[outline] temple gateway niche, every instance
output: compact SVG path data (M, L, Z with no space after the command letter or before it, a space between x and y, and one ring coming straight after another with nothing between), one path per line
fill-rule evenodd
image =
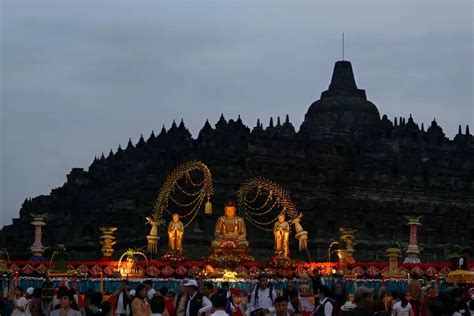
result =
M48 214L42 231L43 245L52 247L64 243L70 260L95 260L101 254L101 226L116 227L114 257L129 248L146 247L149 229L144 223L152 208L157 193L168 173L183 162L197 160L204 162L212 170L214 185L213 205L215 210L210 216L201 212L185 230L184 252L190 260L203 258L215 238L215 225L229 197L234 197L241 183L252 177L263 176L279 183L290 193L299 210L304 213L304 228L309 232L308 249L313 260L326 261L329 242L339 239L339 227L349 227L358 233L353 245L356 259L372 261L381 258L381 252L396 238L406 248L409 243L409 229L405 216L423 216L423 225L418 234L418 244L422 261L444 261L443 250L447 243L474 244L474 193L473 184L474 142L467 126L460 129L454 139L448 139L435 119L427 126L418 124L413 117L397 117L390 120L385 114L381 117L375 104L367 100L366 92L357 87L351 63L347 61L337 61L329 87L309 108L298 132L288 118L271 118L266 128L260 121L250 130L240 118L226 120L223 114L213 128L207 120L197 138L193 138L182 121L168 129L163 128L157 136L153 131L146 141L142 136L136 144L129 141L127 147L96 158L87 169L73 168L63 186L53 189L49 195L26 199L21 207L20 216L0 231L0 248L7 248L12 259L26 259L30 257L35 227L31 223L31 214ZM260 260L270 257L274 250L273 234L254 229L247 222L247 236L250 255ZM159 229L158 252L164 253L168 249L166 229ZM296 251L299 243L293 237L288 242L292 255L307 260L307 254Z

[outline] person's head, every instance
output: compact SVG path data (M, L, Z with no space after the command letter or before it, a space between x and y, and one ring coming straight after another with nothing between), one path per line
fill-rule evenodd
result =
M387 296L387 288L386 286L382 286L379 288L378 297L379 298L385 298L383 297Z
M295 288L295 284L293 278L292 280L291 278L287 280L287 287L288 289L292 289Z
M266 289L268 287L269 279L268 281L268 276L264 274L260 274L258 278L258 282L259 288L264 289Z
M198 284L196 280L190 279L184 283L184 285L186 288L186 290L187 294L191 296L198 291L199 287L198 288Z
M147 290L147 291L151 289L153 285L152 281L150 280L145 280L143 283L145 286Z
M102 309L103 315L106 315L112 310L112 306L110 302L106 301L102 303Z
M229 218L234 218L236 213L236 207L234 202L232 201L227 201L224 207L224 212L226 217Z
M172 290L170 289L167 294L167 297L171 299L174 299L176 295L176 293Z
M71 306L74 302L74 295L70 290L65 287L62 287L58 289L57 296L58 301L59 299L59 304L61 308L65 308L66 309L71 308Z
M401 305L403 308L407 306L408 302L408 300L405 294L400 294L399 296L399 300L401 303Z
M32 296L33 298L37 299L41 299L42 295L42 288L38 288L34 289Z
M214 286L213 283L209 282L204 282L202 286L202 294L207 297L211 296L214 290Z
M230 286L229 282L223 282L221 288L226 291L228 291L230 287Z
M408 292L412 299L417 301L421 299L421 284L419 281L415 280L411 280L408 285Z
M278 296L274 301L274 305L277 315L285 315L287 314L288 304L286 297L282 296Z
M166 296L168 293L168 289L165 287L163 287L159 289L159 293L163 296Z
M179 294L187 293L186 287L185 284L187 282L182 282L181 284L180 282L179 289Z
M294 302L298 302L299 298L298 292L296 291L291 293L290 292L290 297L289 297L291 302L293 303Z
M358 287L355 292L354 295L354 302L358 307L367 308L372 308L373 302L373 290L366 287Z
M399 300L400 295L397 291L393 291L395 292L392 292L391 296L393 300Z
M455 288L452 293L455 304L457 304L461 302L463 300L464 292L461 288Z
M120 284L121 285L121 289L127 289L128 285L128 280L124 279L123 279Z
M163 296L159 295L154 295L152 299L150 301L150 306L152 313L162 314L163 313L165 309L165 305Z
M331 292L328 286L324 285L322 285L319 290L319 295L320 299L323 299L327 297L331 297Z
M92 296L91 300L91 304L96 306L100 306L102 303L103 299L103 295L99 292L95 292Z
M286 214L282 213L278 215L278 221L279 223L283 223L285 220L285 215Z
M95 293L94 289L89 288L86 292L84 296L84 303L86 306L89 305L93 294Z
M21 296L22 296L23 292L22 288L19 286L18 286L14 288L14 295L18 297Z
M172 220L174 223L178 223L180 219L180 218L179 214L175 213L172 215Z
M145 299L147 295L147 288L145 284L139 284L135 290L135 297L142 299Z
M261 316L269 316L272 314L267 312L269 311L266 309L261 308L263 309L258 309L258 314L256 315Z
M214 295L211 300L212 303L214 308L218 310L225 310L227 306L227 298L226 296L221 294L216 294L218 295Z

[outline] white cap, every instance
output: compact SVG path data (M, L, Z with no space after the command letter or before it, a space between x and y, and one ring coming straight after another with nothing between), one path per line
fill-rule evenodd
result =
M129 294L132 296L135 296L136 292L136 291L137 290L134 289L130 290Z
M349 301L348 301L341 307L341 311L352 311L356 306L356 305Z
M188 280L184 283L184 286L188 287L189 286L193 286L198 287L198 284L196 280L192 279Z
M34 288L33 287L29 287L26 291L26 292L28 295L32 295L34 291Z

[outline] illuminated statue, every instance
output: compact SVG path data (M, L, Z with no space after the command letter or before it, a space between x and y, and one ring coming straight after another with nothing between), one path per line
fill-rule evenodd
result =
M305 250L307 250L308 232L304 230L300 223L303 216L303 214L301 213L290 222L294 224L295 230L295 237L299 242L299 249L300 251Z
M169 224L168 227L169 249L170 252L177 252L181 253L182 251L182 243L184 232L184 226L180 219L179 215L175 213L175 214L172 215L172 220Z
M224 209L225 215L220 217L216 222L215 231L215 239L211 244L213 249L238 249L247 250L249 244L246 238L246 229L244 220L240 217L236 216L236 205L230 201L225 204Z
M289 241L290 227L289 223L285 219L285 215L286 214L282 213L278 215L278 219L275 223L273 228L273 232L275 240L275 253L282 256L287 257L289 254Z
M115 227L106 227L102 226L104 227L100 227L101 233L102 231L102 236L100 237L101 241L100 242L102 246L101 252L102 252L104 258L111 258L114 252L113 246L116 244L115 237L113 236L114 232L118 229Z
M147 223L148 224L152 227L150 231L149 235L147 235L147 249L150 254L154 254L158 253L158 243L160 238L158 235L158 227L165 223L162 219L162 212L158 212L149 217L146 217Z

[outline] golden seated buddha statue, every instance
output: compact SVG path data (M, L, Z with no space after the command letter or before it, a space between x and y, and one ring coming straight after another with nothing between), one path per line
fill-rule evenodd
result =
M225 251L248 251L249 242L246 239L246 227L243 218L236 216L236 206L231 200L224 205L224 216L222 216L217 220L215 228L215 240L210 243L215 253Z

